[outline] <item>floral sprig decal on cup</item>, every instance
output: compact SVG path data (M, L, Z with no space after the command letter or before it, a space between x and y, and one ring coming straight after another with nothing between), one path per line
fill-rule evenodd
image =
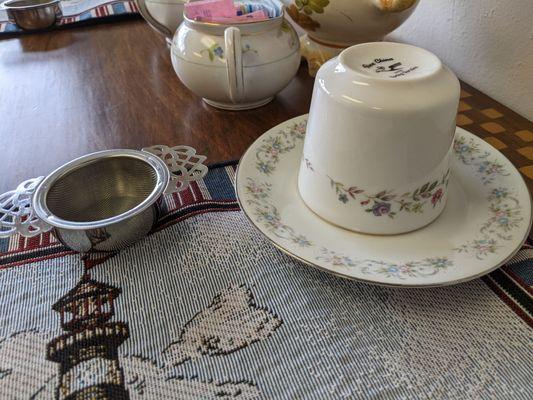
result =
M448 184L449 180L449 171L448 169L441 179L426 183L420 187L411 192L407 192L399 195L390 190L384 190L374 194L369 194L363 189L361 189L356 186L348 186L329 177L331 186L335 190L339 201L346 204L351 200L358 201L361 206L365 207L365 211L372 214L377 217L386 216L393 219L399 212L416 213L423 213L424 208L428 203L433 207L440 203L444 195L444 191Z

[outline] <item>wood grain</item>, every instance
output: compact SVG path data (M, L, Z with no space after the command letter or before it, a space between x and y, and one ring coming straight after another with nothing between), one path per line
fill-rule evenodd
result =
M239 158L249 145L266 130L289 118L306 113L309 108L313 82L302 65L296 78L268 105L252 111L237 112L219 111L206 105L180 83L171 66L169 52L162 37L155 33L142 20L136 20L35 34L0 40L0 138L2 145L2 170L0 174L0 193L13 188L24 179L47 174L60 165L76 157L95 151L113 148L138 148L156 144L189 144L207 156L210 163ZM516 150L528 146L516 131L521 131L523 138L528 138L527 130L533 132L533 124L505 107L465 84L466 96L461 114L473 122L464 127L483 137L495 136L508 146L501 150L520 168L533 163ZM506 132L495 134L486 131L480 124L494 120L504 127ZM481 112L491 107L503 116L494 118L495 114Z
M71 159L95 151L113 148L137 148L157 144L188 144L207 156L210 163L239 158L248 146L266 130L288 118L308 112L313 82L302 67L297 78L270 104L254 111L234 112L220 111L208 106L181 84L172 68L168 50L162 37L153 31L142 21L125 22L36 34L0 41L0 139L3 147L0 192L11 189L24 179L46 174Z

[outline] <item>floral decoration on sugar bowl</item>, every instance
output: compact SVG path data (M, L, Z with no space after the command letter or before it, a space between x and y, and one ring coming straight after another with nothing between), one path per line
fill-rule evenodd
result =
M389 278L405 279L411 277L422 277L431 276L448 269L454 265L452 261L445 257L428 258L418 261L410 261L402 263L392 263L381 260L359 259L355 259L322 247L320 256L315 258L319 261L323 261L336 267L355 268L359 268L364 274L371 275L382 275Z
M297 143L303 140L305 136L307 120L291 125L289 128L281 130L275 135L270 135L263 142L256 152L256 159L257 157L256 167L258 171L269 176L274 171L280 159L280 156L294 149Z
M206 53L207 53L210 61L213 62L217 58L220 60L224 60L224 49L216 42L214 42L208 47L200 51L201 54Z
M248 182L245 187L246 194L252 198L246 201L255 207L254 212L256 218L256 222L260 223L270 232L280 238L286 239L295 244L301 247L308 247L313 245L304 235L296 233L293 228L283 222L277 208L268 201L270 196L271 186L269 183L259 183L248 177Z
M335 191L338 196L339 201L346 204L351 200L359 201L360 206L365 207L365 211L372 214L377 217L386 216L393 219L399 212L412 213L423 213L426 205L430 204L433 208L440 203L444 195L445 190L449 182L450 171L448 169L441 179L426 183L413 191L407 192L400 195L391 190L383 190L377 193L373 194L368 193L367 191L356 186L348 186L335 180L328 176L331 186Z
M219 43L215 42L208 47L200 51L200 53L207 53L210 61L212 62L216 59L225 60L224 55L224 50ZM258 55L258 51L254 49L248 44L244 44L242 48L242 53L245 54L249 53L251 54Z

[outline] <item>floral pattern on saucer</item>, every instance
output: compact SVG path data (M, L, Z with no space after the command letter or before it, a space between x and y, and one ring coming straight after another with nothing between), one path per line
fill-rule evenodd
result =
M312 246L312 243L303 235L298 234L289 226L282 222L278 209L268 201L270 195L271 187L268 183L258 183L248 177L248 183L245 187L246 193L253 198L246 201L254 207L254 212L256 216L256 221L261 224L267 229L278 237L291 241L301 247L305 247Z
M434 206L440 201L449 182L450 172L448 169L440 180L425 184L412 192L405 193L399 196L391 191L385 190L374 195L368 195L365 191L354 186L349 187L328 177L341 202L345 203L349 201L348 196L354 200L359 196L365 196L360 205L368 207L366 211L378 216L386 215L392 218L400 211L421 213L425 204L429 202ZM520 202L505 188L492 189L488 198L491 202L491 214L479 230L481 237L468 242L453 250L459 253L469 253L480 259L496 252L501 247L500 240L513 240L510 231L522 221ZM412 261L401 264L392 264L377 260L357 260L339 255L323 247L323 255L315 258L336 266L361 267L365 274L378 273L396 277L407 276L423 276L432 275L454 264L446 258L430 258L419 261ZM295 148L297 142L305 138L307 119L290 126L267 138L256 152L256 166L259 171L267 175L274 171L281 156ZM297 233L289 226L282 222L277 208L268 202L270 187L268 183L259 184L249 178L249 184L246 188L248 194L254 196L258 222L262 222L280 238L286 238L299 245L305 247L313 245L305 236ZM455 156L466 165L472 166L484 185L488 185L494 180L496 175L508 176L509 172L497 161L489 158L490 153L481 151L479 144L472 139L468 140L464 137L456 136L453 147ZM305 156L302 160L308 169L315 171L310 161ZM393 201L398 208L392 210Z
M412 261L399 264L380 260L357 259L342 255L326 248L322 247L320 256L316 260L326 262L336 267L359 268L365 275L381 275L403 279L410 277L422 277L434 275L441 271L454 266L453 262L444 257L440 258L428 258L418 261ZM271 187L270 183L259 183L248 177L245 187L245 193L252 198L246 202L254 207L255 221L280 238L285 239L302 247L314 247L314 245L305 235L299 234L291 227L282 221L278 209L269 202Z
M486 151L481 151L479 144L472 139L467 140L465 137L457 136L454 142L453 150L457 157L466 165L472 165L476 168L476 172L480 177L484 185L492 183L497 175L504 176L509 176L510 172L506 171L501 163L495 160L489 160L490 153Z
M338 196L338 200L343 203L348 203L350 199L359 201L360 206L365 207L365 211L372 214L377 217L386 216L393 219L398 212L417 213L423 213L426 204L431 204L433 208L442 200L444 193L449 181L449 171L448 169L441 179L426 183L420 187L411 192L407 192L399 195L390 190L384 190L374 194L369 194L366 190L358 188L357 186L348 186L340 182L334 180L328 176L331 186L335 191Z
M275 135L269 136L258 149L256 153L256 166L259 171L264 174L269 175L274 171L279 161L280 156L290 151L295 148L297 142L303 141L305 134L307 121L305 120L301 122L293 124L286 129L281 130Z
M521 214L522 210L519 200L513 196L508 188L498 187L491 190L487 198L490 202L490 213L486 221L479 229L480 237L470 241L455 249L459 253L469 253L481 260L491 254L495 254L502 247L501 242L513 240L512 229L518 227L523 218ZM509 176L510 172L506 170L502 164L496 160L490 158L490 152L480 150L480 145L472 138L468 140L464 137L458 135L454 142L454 153L463 164L473 167L474 171L480 178L483 185L489 185L495 180L496 176Z
M326 262L337 267L356 268L360 268L364 274L373 275L380 274L386 277L392 277L404 280L409 277L422 277L434 275L441 271L453 266L453 262L444 257L440 258L427 258L420 261L412 261L401 263L392 263L379 260L357 259L353 259L330 250L326 248L321 248L322 255L315 259Z
M436 183L421 186L418 194L429 191L431 195L420 196L429 206L440 185L447 186L449 175L459 177L449 187L458 197L467 196L466 209L454 201L451 213L458 223L456 232L449 223L441 224L437 222L422 230L406 234L398 244L389 237L376 237L354 233L324 223L324 232L320 231L320 219L306 209L297 193L297 188L285 187L286 182L297 180L297 164L301 163L312 171L318 171L309 160L301 156L307 120L306 116L293 119L270 131L256 141L241 161L236 183L239 200L243 210L257 228L277 246L296 258L327 271L350 278L388 285L411 286L428 286L443 285L465 281L488 272L500 264L519 247L527 232L530 220L529 208L530 203L526 187L519 174L503 156L480 139L458 127L451 157L451 171ZM353 197L349 193L351 188L343 185L338 194L348 191L349 201L364 201L365 192L358 188L352 189ZM425 239L426 231L429 236L436 234L428 248L416 246ZM388 195L388 191L378 196L380 201ZM472 185L468 191L464 185Z
M490 254L494 254L501 247L501 241L509 241L513 239L512 231L523 221L522 210L519 202L517 198L511 195L509 189L501 187L492 189L488 197L490 201L490 213L485 223L480 227L479 232L482 236L464 244L454 250L460 253L472 253L477 259L482 259Z

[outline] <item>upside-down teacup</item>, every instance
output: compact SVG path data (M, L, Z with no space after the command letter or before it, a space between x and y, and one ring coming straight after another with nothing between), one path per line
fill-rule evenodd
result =
M237 23L230 25L222 23L204 22L185 18L174 36L171 48L171 58L174 69L180 79L190 90L203 98L206 103L218 108L236 110L255 108L265 104L272 100L273 96L284 88L296 74L300 61L298 37L293 27L285 19L282 5L276 0L271 0L271 16L268 20L252 22Z
M445 207L450 170L449 157L455 131L455 119L460 89L458 79L435 55L423 49L404 44L380 42L357 45L349 48L322 66L316 77L298 183L300 195L309 208L329 222L354 231L375 234L398 234L421 228L436 219Z

